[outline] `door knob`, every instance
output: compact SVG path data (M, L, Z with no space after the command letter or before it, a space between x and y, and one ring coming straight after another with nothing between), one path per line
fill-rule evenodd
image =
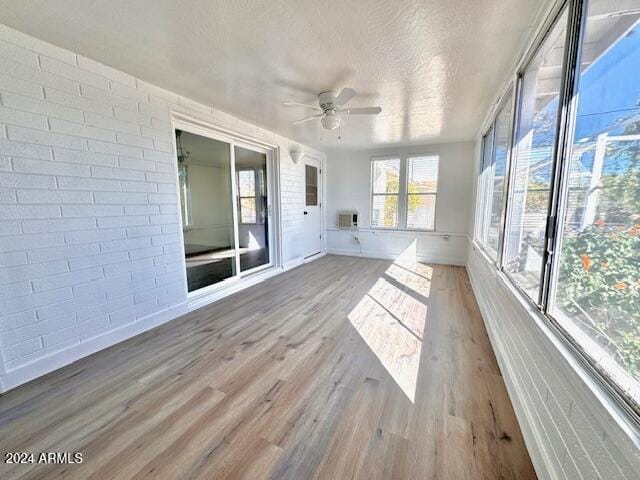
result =
M304 215L307 215L309 213L306 211L304 211Z

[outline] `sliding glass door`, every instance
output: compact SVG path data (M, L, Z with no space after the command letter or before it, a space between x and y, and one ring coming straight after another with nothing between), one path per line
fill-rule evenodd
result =
M240 266L240 271L245 272L269 263L270 255L269 245L268 204L268 184L267 157L265 153L238 146L235 146L235 163L238 189L237 204L239 222L238 231Z
M176 136L176 155L179 184L179 191L188 291L192 292L238 280L241 276L271 265L269 218L270 192L268 187L270 178L269 151L245 144L237 145L232 139L216 138L178 129L174 132Z

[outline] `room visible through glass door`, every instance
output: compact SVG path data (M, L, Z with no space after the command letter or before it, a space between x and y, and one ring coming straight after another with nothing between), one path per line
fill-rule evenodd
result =
M207 137L176 129L176 143L179 183L179 190L187 275L188 291L192 292L234 277L238 274L236 254L236 240L234 220L231 148L230 144Z
M269 220L267 188L268 184L267 154L238 146L234 147L237 184L238 242L240 262L240 271L245 272L270 263L269 236Z

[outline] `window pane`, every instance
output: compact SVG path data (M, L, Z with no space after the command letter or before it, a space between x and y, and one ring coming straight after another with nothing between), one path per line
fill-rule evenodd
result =
M438 169L438 163L439 157L435 156L430 156L426 157L409 157L407 160L407 177L408 181L407 190L409 194L416 193L434 193L437 191Z
M255 197L250 197L246 198L241 198L240 201L241 219L241 223L256 223L256 204Z
M479 190L477 212L476 216L477 218L476 237L482 244L486 244L486 240L487 218L486 211L488 203L488 182L490 174L493 143L493 124L487 133L483 138L483 147L481 169L478 185Z
M314 166L306 164L305 167L305 206L318 206L318 169Z
M239 193L241 197L255 197L255 172L252 170L244 170L238 172L238 181Z
M398 203L398 199L397 195L373 195L372 210L371 227L379 227L392 228L397 226Z
M376 160L372 161L372 189L373 193L399 193L399 181L400 159L387 159L385 160Z
M515 165L513 173L509 229L506 239L505 268L532 299L537 300L542 270L547 212L550 195L550 183L555 146L559 96L567 19L566 8L526 69L521 84L521 102L517 127Z
M184 246L188 291L191 292L223 281L238 274L238 264L236 259L237 245L234 229L233 186L233 175L231 165L231 146L227 143L181 130L176 130L176 158L180 180L180 197L183 221L182 230Z
M187 165L178 164L178 168L179 190L181 211L183 223L184 226L189 226L190 222L189 213L189 189L188 170Z
M489 183L490 194L488 197L490 204L488 210L489 215L487 232L486 245L490 253L497 255L500 231L504 189L504 180L507 160L508 150L510 142L509 135L512 115L511 100L511 92L505 96L505 103L502 109L498 115L495 122L495 145L492 157L491 179Z
M418 229L433 230L434 228L435 210L435 204L436 196L432 194L422 194L424 195L409 194L407 201L407 227L413 229Z
M613 1L590 0L588 10L579 82L577 114L568 174L568 194L563 225L556 296L551 305L551 313L582 348L636 403L640 404L640 137L640 83L637 78L640 61L640 32L638 8L617 12Z

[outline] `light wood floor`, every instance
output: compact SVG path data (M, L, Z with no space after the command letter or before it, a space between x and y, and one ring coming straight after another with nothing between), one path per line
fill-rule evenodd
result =
M0 451L83 452L82 465L0 465L0 478L157 479L189 478L366 479L527 479L536 478L464 269L459 267L421 265L408 260L392 262L336 256L328 256L291 271L24 385L0 397Z

